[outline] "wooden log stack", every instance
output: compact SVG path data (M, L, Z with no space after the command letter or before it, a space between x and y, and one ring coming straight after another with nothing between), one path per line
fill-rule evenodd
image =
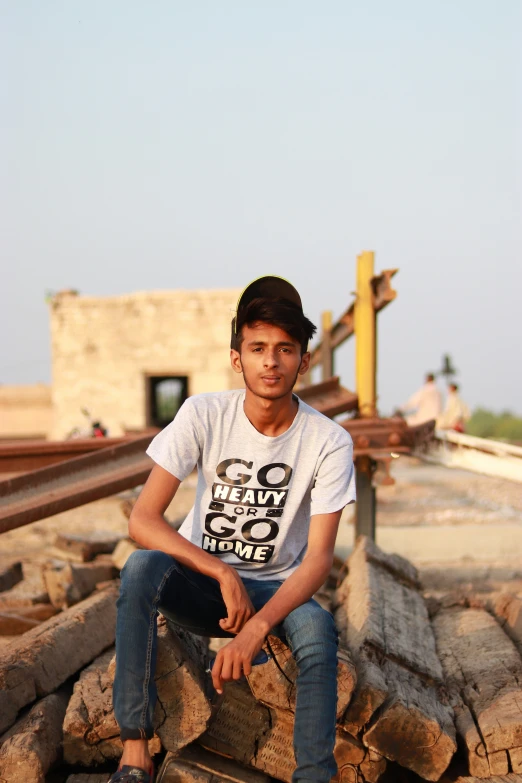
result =
M407 561L395 555L387 555L363 536L358 541L348 563L348 574L335 595L335 617L342 641L352 653L356 661L359 681L357 689L343 719L344 729L360 739L364 746L390 760L395 761L428 780L438 780L449 764L456 749L456 741L452 710L444 688L443 675L427 610L421 593L416 569Z
M495 619L484 609L455 606L439 610L432 621L444 671L457 716L457 728L467 750L469 769L473 775L504 775L509 772L522 773L522 661L513 641L508 637Z
M339 632L337 728L335 750L339 783L371 783L395 781L522 781L522 661L520 657L522 603L519 597L499 594L473 606L433 602L430 620L415 567L401 557L385 553L362 537L341 573L347 575L329 595ZM99 542L66 539L69 563L44 566L44 581L48 586L47 601L41 593L42 578L21 580L19 568L6 583L0 605L18 613L18 637L0 652L0 744L0 781L43 783L54 764L74 766L67 783L100 783L109 776L99 772L99 764L115 763L122 750L112 705L117 579L94 589L99 578L113 576L106 550L100 559ZM244 680L227 685L221 697L213 693L208 672L209 644L160 617L158 635L156 733L149 745L152 754L167 751L157 778L158 783L266 783L271 778L290 783L295 766L293 735L298 669L288 647L275 636L269 636L271 658ZM465 763L464 777L456 778L449 765L457 749L457 737L464 752L454 757ZM120 568L133 546L121 540L117 560ZM9 602L9 592L14 590L15 608Z

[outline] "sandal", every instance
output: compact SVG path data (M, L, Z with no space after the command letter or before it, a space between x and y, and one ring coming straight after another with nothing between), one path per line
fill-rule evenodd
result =
M152 769L150 774L141 768L135 767L129 765L125 765L118 769L111 777L107 783L152 783Z

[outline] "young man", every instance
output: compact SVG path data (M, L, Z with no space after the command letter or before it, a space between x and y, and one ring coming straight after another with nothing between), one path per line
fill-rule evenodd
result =
M123 568L116 636L117 664L113 704L125 747L120 766L111 783L149 783L153 772L146 739L152 737L155 701L156 615L158 611L199 635L231 637L231 641L218 652L212 671L213 686L221 694L225 682L250 674L252 663L270 631L286 639L298 664L294 743L297 765L293 780L329 781L337 770L333 756L337 691L337 635L332 617L311 598L329 573L341 510L355 499L352 440L345 430L298 399L292 392L298 376L309 368L308 343L316 328L304 315L298 291L284 279L268 275L251 283L241 295L232 324L231 361L234 371L243 375L246 389L190 396L173 421L152 442L147 452L156 463L133 511L129 525L130 534L144 549L134 553ZM197 464L198 480L195 505L177 533L162 517L178 488Z

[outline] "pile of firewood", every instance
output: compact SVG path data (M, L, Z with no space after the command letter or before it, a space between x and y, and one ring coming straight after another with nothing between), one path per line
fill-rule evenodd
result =
M332 578L319 599L330 603L339 630L337 732L335 749L339 783L373 783L397 780L457 780L446 772L455 754L466 763L468 773L484 780L522 771L522 598L497 594L486 601L424 599L415 567L399 556L386 554L365 538L359 540L346 566ZM12 638L0 651L0 782L43 783L49 770L60 764L66 783L105 783L109 775L96 769L111 762L114 767L122 749L111 703L115 667L114 646L118 570L135 547L128 539L103 543L83 537L61 536L56 543L52 559L24 580L17 564L0 573L0 633ZM155 715L155 736L149 743L151 754L162 754L157 783L241 781L245 783L268 783L270 777L289 783L295 766L292 741L297 669L289 649L275 637L270 637L270 661L255 668L247 680L229 684L221 697L213 692L207 668L221 641L198 638L160 617L156 679L158 699ZM497 780L522 780L518 773ZM86 770L67 776L70 768Z

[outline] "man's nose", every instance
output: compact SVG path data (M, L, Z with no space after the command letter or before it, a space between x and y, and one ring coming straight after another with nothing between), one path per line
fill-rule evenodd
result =
M272 367L277 366L278 362L278 354L276 350L272 351L269 350L265 352L264 361L265 367Z

